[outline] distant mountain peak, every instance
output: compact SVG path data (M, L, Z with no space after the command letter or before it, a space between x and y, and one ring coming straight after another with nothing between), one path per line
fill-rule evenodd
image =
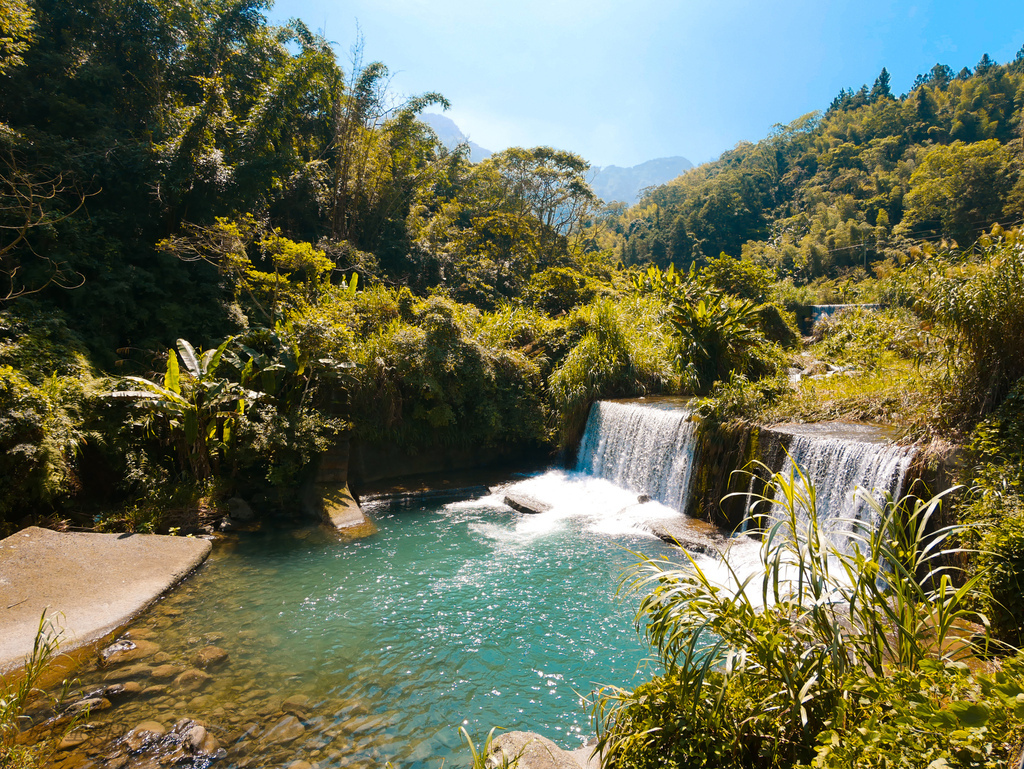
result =
M637 203L642 190L648 187L665 184L694 166L687 158L680 156L673 156L650 160L632 167L624 168L613 165L594 169L594 174L590 184L596 195L606 202L621 201L631 205Z
M467 144L470 148L470 161L476 163L490 157L491 151L482 147L469 139L451 119L443 115L435 113L423 113L418 119L433 129L442 143L450 150L463 143Z

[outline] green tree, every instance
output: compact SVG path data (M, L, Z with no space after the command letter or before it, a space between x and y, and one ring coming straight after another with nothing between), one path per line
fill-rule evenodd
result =
M1002 213L1005 200L1014 183L1007 149L996 140L991 139L970 144L957 141L950 145L936 147L928 151L910 178L910 189L904 198L905 228L912 232L919 227L938 224L944 233L966 244L978 233L994 223Z
M0 0L0 75L4 74L8 69L23 63L22 55L31 42L34 22L31 6L24 0Z

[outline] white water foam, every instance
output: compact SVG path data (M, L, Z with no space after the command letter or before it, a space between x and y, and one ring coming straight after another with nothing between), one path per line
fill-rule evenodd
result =
M518 516L511 528L502 524L475 523L471 526L478 533L504 543L526 542L562 530L573 521L585 531L614 537L631 536L653 537L643 524L648 521L679 517L677 512L657 502L639 503L635 492L617 486L610 481L582 473L562 470L552 470L543 474L497 489L494 493L479 499L447 505L445 509L453 512L483 506L505 509L504 500L508 493L527 496L551 506L546 512Z

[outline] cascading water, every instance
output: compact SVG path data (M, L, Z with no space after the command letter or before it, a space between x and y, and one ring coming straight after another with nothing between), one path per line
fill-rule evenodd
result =
M665 408L656 403L643 405L603 401L592 406L578 455L576 471L608 480L617 485L648 496L679 512L685 512L695 452L695 423L690 420L690 411L676 406Z
M906 475L916 451L914 447L901 446L879 441L871 429L858 426L828 427L813 426L808 428L782 428L793 437L780 473L786 478L794 477L800 483L793 464L798 465L815 491L815 507L818 524L840 545L856 527L871 528L876 522L875 515L865 495L880 503L887 492L897 498L903 491Z

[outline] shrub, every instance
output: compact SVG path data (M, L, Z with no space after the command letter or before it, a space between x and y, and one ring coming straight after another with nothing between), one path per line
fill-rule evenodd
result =
M803 473L772 476L773 497L783 512L760 517L761 573L745 576L728 566L723 582L715 579L693 559L682 569L663 561L645 560L624 584L644 593L636 620L661 659L666 673L634 691L608 689L593 705L606 767L788 767L816 763L823 766L844 750L844 740L882 729L895 733L904 728L898 714L909 712L929 729L924 735L910 728L898 762L878 766L917 766L924 746L954 766L960 748L995 761L1008 759L1007 734L1024 725L1015 697L1023 682L1020 664L1010 665L1008 676L973 679L954 658L966 648L954 627L970 614L968 603L978 588L976 578L957 586L948 566L950 529L935 530L931 523L942 498L891 500L882 505L865 496L878 520L874 528L854 528L853 546L833 541L817 521L814 490Z
M997 238L975 253L949 251L931 258L904 278L919 285L915 309L926 318L937 321L947 330L947 373L941 384L943 409L947 422L952 425L970 425L999 407L1017 381L1024 377L1024 302L1019 301L1024 294L1024 240L1015 237L1006 239Z
M371 442L395 442L409 450L420 450L435 446L472 447L537 443L543 436L544 415L539 367L519 351L486 346L473 336L473 326L480 321L478 311L435 296L420 305L414 325L397 319L366 340L356 352L361 368L354 388L352 416L356 435Z
M570 310L579 305L589 303L595 295L595 289L586 276L574 269L565 267L551 267L534 274L528 282L525 293L526 298L536 307L551 315L556 315Z
M905 309L869 310L851 307L815 324L815 333L822 338L821 345L829 359L844 362L870 370L877 368L885 351L890 351L905 359L922 361L931 356L930 335L922 329L919 319Z
M81 419L86 394L81 382L75 377L52 376L36 386L10 366L0 366L0 530L8 530L8 525L17 516L51 510L78 487L75 466L76 451L85 437Z
M669 349L665 332L657 320L660 303L642 299L617 302L604 298L578 312L577 317L585 326L586 332L550 377L549 391L557 422L556 428L560 446L572 445L582 432L592 403L601 398L630 397L663 392L673 388Z
M993 636L1019 647L1024 645L1024 502L1018 496L1007 502L1000 505L999 514L985 532L981 539L975 570L989 593L983 607L991 623Z

